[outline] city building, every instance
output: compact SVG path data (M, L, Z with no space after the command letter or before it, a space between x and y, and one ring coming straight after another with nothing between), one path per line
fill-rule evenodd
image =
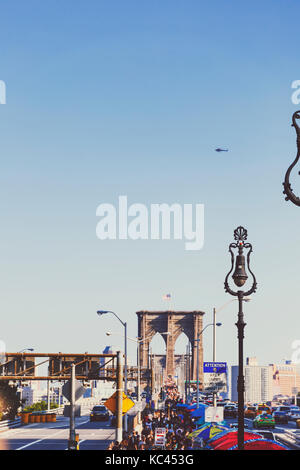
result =
M287 360L284 364L271 364L270 367L272 368L273 380L273 387L274 395L291 397L297 394L300 389L300 364L294 364Z
M39 382L41 381L30 381L27 383L23 384L23 386L19 388L20 396L21 401L22 399L23 405L24 406L31 406L32 404L42 400L42 396L44 395L45 391L42 387L42 383Z
M47 388L45 387L45 383L38 381L29 381L28 385L23 386L19 388L20 398L23 402L23 406L30 406L38 402L43 401L47 402L48 397L47 394ZM54 386L50 385L49 395L50 399L50 403L56 403L61 405L68 400L63 397L61 390L62 385L58 386Z
M256 358L246 358L246 364L244 367L245 389L245 403L257 403L271 401L273 397L273 370L271 366L259 366ZM238 401L237 383L238 375L238 366L231 366L231 401Z

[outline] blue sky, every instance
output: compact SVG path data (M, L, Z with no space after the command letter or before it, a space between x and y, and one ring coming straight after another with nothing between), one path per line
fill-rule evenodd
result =
M174 309L205 310L205 323L212 321L212 308L229 300L222 284L230 263L228 248L235 227L245 225L254 248L252 266L258 280L258 291L245 307L246 326L245 355L256 355L261 363L278 362L291 356L291 342L298 338L298 289L300 257L298 246L300 227L298 209L285 201L281 191L284 174L296 151L294 130L290 126L292 113L298 108L291 101L291 83L300 78L298 28L299 6L296 2L275 0L260 2L175 0L155 1L19 1L1 2L0 57L0 77L7 85L7 105L0 105L1 193L1 285L2 338L10 351L33 346L38 351L99 351L108 343L105 331L121 331L113 316L100 319L96 316L97 307L112 309L128 322L130 336L137 335L136 310L168 308L161 300L163 294L172 293ZM200 252L186 252L181 241L101 241L96 238L96 208L101 202L117 203L118 195L127 195L129 203L205 203L205 246ZM217 359L237 363L236 307L233 303L219 315L223 325L218 331ZM211 360L211 333L205 330L204 359ZM218 146L229 147L229 153L217 154L213 149ZM136 349L130 344L130 354L134 358ZM116 336L113 344L121 342Z

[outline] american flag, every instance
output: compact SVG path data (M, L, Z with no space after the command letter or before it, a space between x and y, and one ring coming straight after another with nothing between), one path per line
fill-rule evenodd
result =
M162 298L164 299L162 300L170 300L171 298L171 294L166 294L165 295L164 294Z

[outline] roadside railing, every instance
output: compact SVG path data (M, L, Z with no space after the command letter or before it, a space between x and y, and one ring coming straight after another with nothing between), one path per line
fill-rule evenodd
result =
M282 434L277 435L277 438L285 444L289 445L296 449L300 449L300 434L289 430L283 430L286 431Z
M6 420L0 421L0 432L2 431L6 431L6 430L21 426L21 419L22 418L18 417L14 420Z

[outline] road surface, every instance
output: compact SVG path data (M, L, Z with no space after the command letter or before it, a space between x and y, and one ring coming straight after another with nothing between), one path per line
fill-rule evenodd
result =
M58 417L56 423L36 423L27 425L0 433L0 441L2 449L13 450L67 450L69 431L69 418L62 417ZM106 449L110 442L115 439L115 429L110 426L110 421L102 422L89 422L89 416L83 416L76 419L76 432L79 433L80 443L80 450L102 450Z
M291 431L296 430L296 423L291 421L290 420L288 424L276 424L275 428L273 429L266 428L256 429L253 428L253 420L246 418L245 419L245 431L250 430L255 432L266 431L271 431L279 442L283 443L291 449L293 449L293 447L288 444L289 443L284 440L284 434L286 430ZM226 420L229 424L237 426L237 419L228 418L230 419L226 419Z

